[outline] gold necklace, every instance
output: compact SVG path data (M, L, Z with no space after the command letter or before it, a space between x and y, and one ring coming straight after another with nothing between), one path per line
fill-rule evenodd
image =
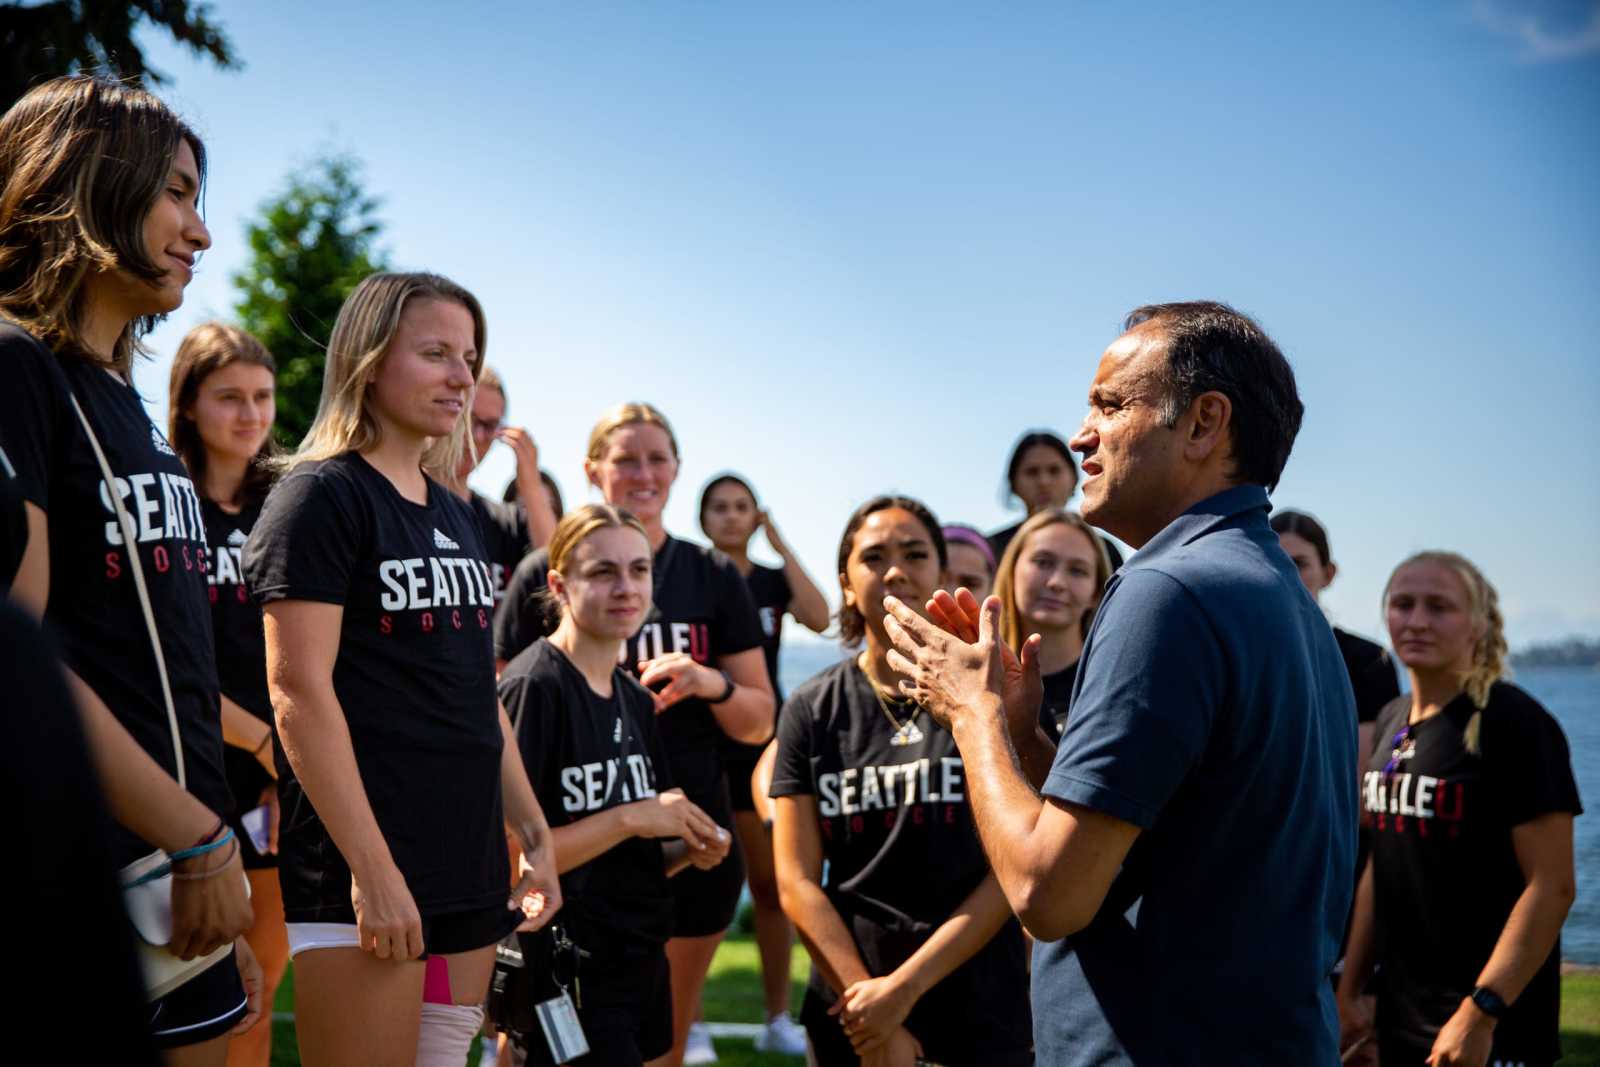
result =
M924 738L924 734L915 723L922 710L921 705L913 700L907 702L911 704L913 709L907 719L901 721L895 717L878 684L867 671L864 662L866 653L857 662L883 714L893 729L890 739L891 746L902 747L920 743ZM902 703L897 698L895 704Z

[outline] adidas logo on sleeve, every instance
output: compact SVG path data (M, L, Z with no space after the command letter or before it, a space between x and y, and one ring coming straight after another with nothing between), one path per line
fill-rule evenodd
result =
M435 527L433 533L435 548L443 550L460 550L460 545Z

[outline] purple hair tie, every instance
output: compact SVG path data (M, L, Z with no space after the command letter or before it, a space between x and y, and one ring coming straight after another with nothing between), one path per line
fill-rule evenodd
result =
M988 540L981 532L969 526L960 525L943 526L942 533L947 543L957 541L975 548L982 554L991 573L995 571L997 564L993 549Z

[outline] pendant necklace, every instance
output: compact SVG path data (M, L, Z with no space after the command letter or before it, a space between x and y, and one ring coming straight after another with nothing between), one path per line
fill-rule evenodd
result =
M862 665L862 671L885 717L893 729L889 744L895 747L903 747L920 743L924 740L924 733L915 723L922 710L921 705L913 701L908 701L912 707L910 714L904 721L897 719L876 683ZM899 705L900 699L893 702Z

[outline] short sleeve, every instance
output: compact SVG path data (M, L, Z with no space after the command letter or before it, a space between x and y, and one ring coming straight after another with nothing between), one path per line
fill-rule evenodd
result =
M48 512L51 458L60 454L70 408L66 394L69 387L53 353L16 327L0 326L0 363L7 369L7 387L0 390L0 472L12 478L15 490L21 498Z
M1382 709L1400 693L1395 664L1387 651L1380 648L1378 654L1353 673L1351 679L1355 697L1358 721L1362 723L1374 722Z
M525 558L515 569L507 585L503 599L495 611L493 632L496 659L509 660L554 629L548 625L542 594L546 584L545 576L548 570L548 555L542 549Z
M759 647L764 643L765 634L748 584L732 563L718 556L715 561L717 592L715 625L711 635L711 653L713 657L728 656Z
M553 713L541 688L529 674L503 676L498 685L499 697L514 728L516 740L527 775L543 806L548 807L556 798L561 759L558 715Z
M344 605L364 540L364 525L353 489L321 470L291 471L270 493L244 547L242 561L247 587L258 603L265 604L281 600L303 600Z
M777 750L771 782L768 793L769 797L800 795L811 795L815 793L812 765L815 714L804 691L791 696L785 703L779 718L777 737Z
M1530 698L1524 697L1510 713L1492 718L1486 710L1480 748L1494 785L1495 807L1507 826L1515 827L1552 812L1581 813L1583 809L1572 769L1568 743L1557 720Z
M1154 569L1137 569L1123 576L1104 604L1080 666L1081 682L1056 757L1042 790L1045 796L1086 807L1145 829L1151 828L1170 798L1204 754L1226 685L1225 658L1216 634L1196 600L1176 579Z

